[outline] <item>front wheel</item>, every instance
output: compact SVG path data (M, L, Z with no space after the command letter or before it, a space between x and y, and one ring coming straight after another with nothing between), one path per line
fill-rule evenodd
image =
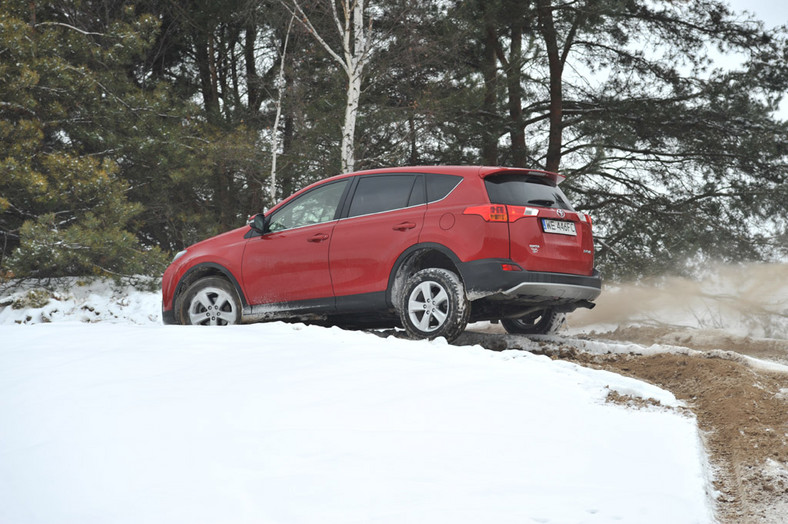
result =
M432 339L442 336L451 342L464 331L468 321L470 309L463 285L458 276L449 270L438 268L429 268L418 271L407 280L399 301L399 313L403 326L410 337L420 339Z
M538 310L525 315L523 317L512 319L502 319L501 323L507 332L511 334L547 334L556 332L566 319L564 313L558 313L552 309L548 308L546 309Z
M188 288L179 304L180 323L186 325L228 325L240 323L241 315L241 306L236 290L227 280L217 277L208 277L197 281Z

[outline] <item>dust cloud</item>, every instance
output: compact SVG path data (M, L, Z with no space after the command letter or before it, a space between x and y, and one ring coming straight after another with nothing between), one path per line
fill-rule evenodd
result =
M633 326L668 329L691 328L699 330L724 332L731 336L779 339L788 339L788 264L750 264L738 266L717 266L710 268L705 277L695 280L676 277L663 277L631 283L606 284L594 310L579 310L570 315L571 326L577 328L622 329Z

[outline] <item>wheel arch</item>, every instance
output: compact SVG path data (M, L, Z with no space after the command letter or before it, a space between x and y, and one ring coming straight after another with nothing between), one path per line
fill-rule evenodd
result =
M233 285L241 301L243 307L247 307L248 304L240 284L232 273L226 268L219 264L211 262L204 262L196 265L191 268L182 276L177 285L173 297L174 310L178 300L189 286L200 279L210 276L218 276L226 279Z
M412 246L405 250L396 260L391 272L386 293L386 301L389 306L396 308L396 297L409 277L422 269L435 267L450 270L458 275L460 282L465 282L460 270L461 262L455 253L445 246L437 243L420 243Z

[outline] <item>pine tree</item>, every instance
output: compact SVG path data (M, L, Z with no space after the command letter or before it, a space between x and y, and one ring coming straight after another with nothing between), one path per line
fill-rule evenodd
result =
M768 30L751 18L736 15L720 0L642 2L638 0L522 1L495 0L488 2L455 2L454 15L474 27L475 71L468 71L467 84L484 86L484 103L473 134L465 139L478 145L483 160L560 171L569 176L564 186L579 207L594 214L600 266L610 276L637 276L657 270L680 270L713 259L728 261L780 257L788 252L784 239L785 223L777 209L784 209L788 127L771 114L788 88L788 41L785 27ZM742 57L745 63L733 69L716 64L711 49ZM478 89L470 88L465 108L478 107Z
M4 1L0 9L0 152L0 232L3 236L1 266L19 276L58 276L72 274L116 275L160 272L163 266L163 256L158 248L143 248L130 229L143 208L127 200L128 185L118 176L122 159L116 152L121 116L134 111L133 89L125 73L131 59L143 49L157 25L150 17L137 17L127 8L124 20L117 20L103 32L78 27L65 15L72 6L67 2L40 7L25 1Z

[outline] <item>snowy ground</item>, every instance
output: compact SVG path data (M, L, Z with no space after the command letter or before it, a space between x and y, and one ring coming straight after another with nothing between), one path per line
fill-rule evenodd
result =
M713 523L714 496L696 421L670 393L639 381L520 351L489 352L477 346L456 347L440 342L416 342L341 330L277 323L214 329L161 326L158 294L72 282L53 297L23 289L0 295L0 523L213 522L296 523L439 522L572 522ZM652 400L627 403L627 398Z
M379 338L369 334L278 323L211 330L177 327L65 323L0 328L3 344L0 361L0 523L201 522L447 522L708 522L711 518L705 461L694 420L671 408L677 403L671 394L639 381L523 353L499 354L472 347ZM664 407L630 409L605 401L610 392L658 400Z

